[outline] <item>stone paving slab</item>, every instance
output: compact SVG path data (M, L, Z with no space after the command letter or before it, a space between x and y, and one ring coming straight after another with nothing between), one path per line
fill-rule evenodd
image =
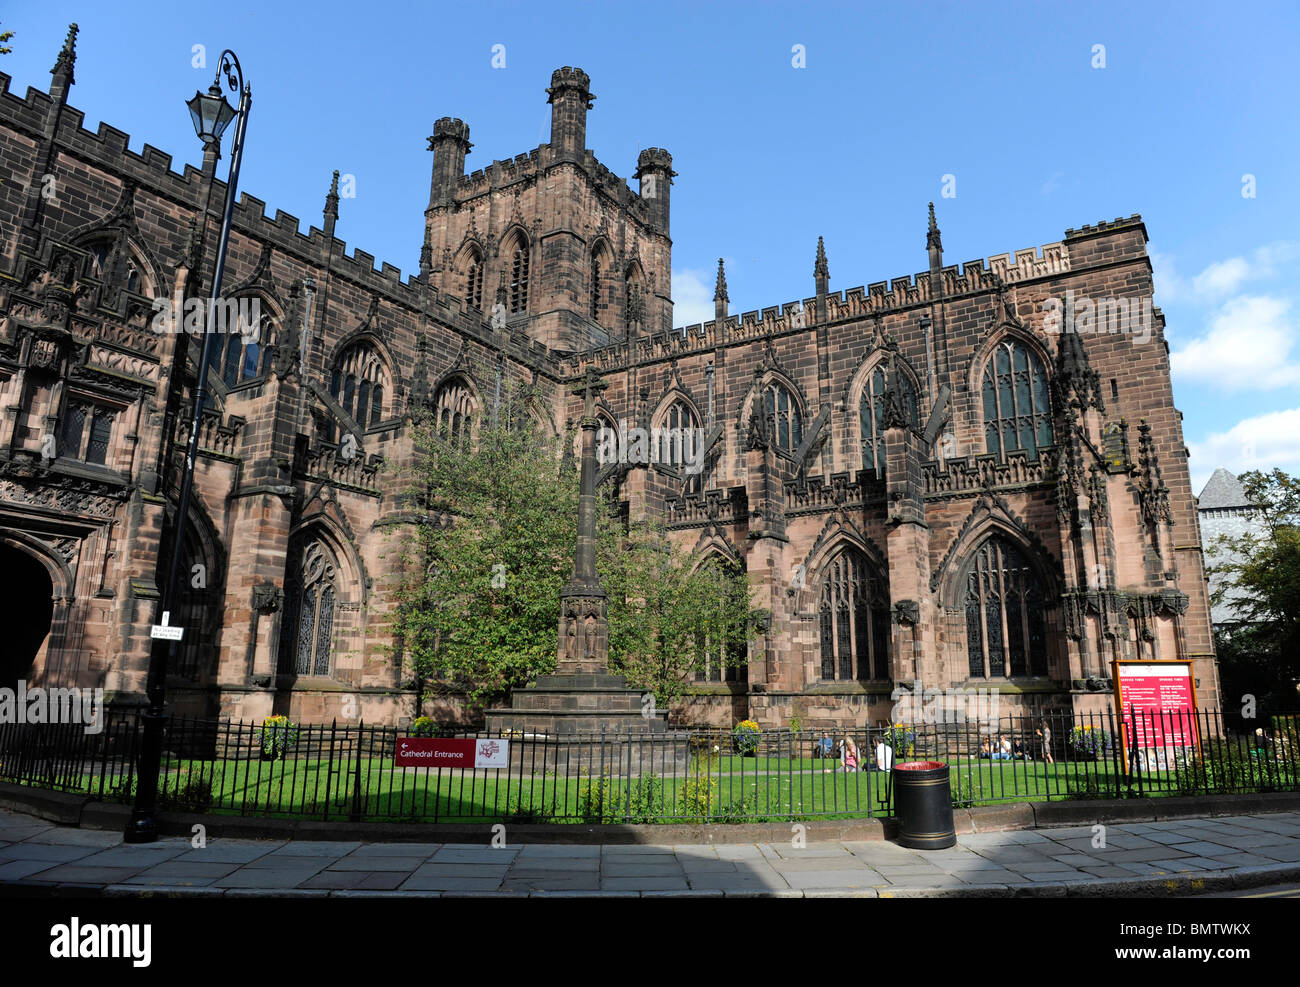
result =
M323 865L309 864L311 865L288 868L241 868L214 882L214 886L229 888L262 889L292 889L313 877L318 872L323 869Z
M85 866L75 863L58 865L30 875L28 879L34 881L59 883L74 882L102 885L118 883L132 876L141 869L137 867L101 867Z
M95 852L92 848L60 845L29 843L17 843L9 846L2 852L5 860L38 860L64 862L81 859Z
M227 862L207 862L167 861L139 872L122 883L128 883L165 881L171 883L176 883L181 880L208 880L213 881L226 876L238 869L238 864Z
M216 862L242 864L250 862L271 853L274 847L269 848L255 843L249 844L233 844L228 841L210 842L207 847L200 849L190 849L180 854L173 859L179 862Z
M52 864L47 860L29 860L17 860L0 863L0 880L20 880L48 869Z
M351 855L336 860L329 865L331 870L342 871L377 872L400 872L409 873L426 862L426 858L422 856L410 857L398 857L371 855L360 857Z

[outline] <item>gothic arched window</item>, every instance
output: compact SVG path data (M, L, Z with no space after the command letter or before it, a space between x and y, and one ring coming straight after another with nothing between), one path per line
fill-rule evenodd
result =
M764 390L764 411L768 433L772 442L779 448L788 454L793 454L802 442L802 422L798 404L794 396L787 388L777 381L771 381Z
M197 531L197 525L192 522L186 528L184 559L172 623L186 629L178 649L176 665L169 667L169 672L187 680L195 681L215 670L213 659L217 637L222 625L221 605L214 603L215 595L208 581L217 578L217 569L211 560ZM202 565L205 576L199 587L194 587L196 567Z
M484 275L484 267L482 255L476 248L471 248L468 258L468 263L466 275L466 299L471 308L482 310Z
M747 645L740 641L726 642L721 635L702 630L696 633L696 664L694 678L696 682L748 682ZM720 575L733 578L741 572L739 564L715 552L701 564L701 568L714 567Z
M529 246L522 234L516 233L505 251L509 266L508 287L508 309L510 313L526 313L528 306L529 280Z
M602 290L602 259L599 251L593 251L591 259L590 274L590 318L599 323Z
M822 580L819 604L819 628L822 680L866 680L889 677L889 619L887 595L879 580L873 577L866 556L859 550L850 546L837 554L826 566Z
M995 536L983 542L968 566L966 577L965 607L969 669L971 678L1041 676L1047 674L1046 641L1043 608L1044 598L1040 582L1020 551L1003 537Z
M1036 460L1040 449L1053 444L1046 373L1041 360L1024 342L1010 337L999 344L984 368L982 379L982 404L987 452L1003 457L1013 450L1026 450L1029 459Z
M875 470L877 477L883 476L885 468L885 449L882 424L887 383L886 367L878 365L870 375L863 389L860 405L861 435L864 469ZM916 393L911 381L905 374L898 372L897 378L905 416L909 424L916 428L919 424L919 414Z
M684 399L678 399L669 407L662 420L658 437L657 461L680 472L685 482L685 493L697 493L703 488L703 472L690 472L693 463L700 462L701 446L704 437L700 428L699 420L693 408Z
M434 399L434 424L439 436L454 447L467 449L471 441L477 410L477 402L473 391L464 379L456 377L443 384Z
M243 381L258 377L263 368L264 342L270 334L273 323L270 315L261 315L257 329L252 328L247 320L251 317L246 308L247 300L239 300L240 312L235 330L223 337L218 337L214 368L227 388L232 388Z
M366 342L360 342L348 348L341 356L331 374L330 393L362 429L374 427L381 421L384 413L383 401L387 376L386 367L374 348Z
M134 293L147 293L147 287L140 273L141 265L136 259L124 235L102 236L83 245L90 255L87 273L89 277L108 285L113 285Z
M334 617L339 591L339 567L335 556L321 538L309 542L291 564L291 571L287 579L278 667L279 674L327 676L331 674L333 627Z

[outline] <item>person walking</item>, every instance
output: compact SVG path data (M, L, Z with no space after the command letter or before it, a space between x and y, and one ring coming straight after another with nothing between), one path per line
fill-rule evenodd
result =
M1052 753L1052 737L1050 725L1047 718L1045 716L1040 722L1040 728L1035 732L1038 734L1042 748L1043 760L1049 764L1054 764L1054 759Z

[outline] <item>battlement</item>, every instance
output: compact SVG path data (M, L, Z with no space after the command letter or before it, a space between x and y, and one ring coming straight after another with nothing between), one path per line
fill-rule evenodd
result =
M1094 226L1086 224L1079 229L1067 229L1065 234L1066 240L1077 239L1102 233L1113 232L1125 229L1142 228L1144 240L1148 239L1145 233L1145 226L1140 214L1135 213L1126 219L1119 216L1112 221L1100 221Z
M459 296L436 292L413 274L404 281L401 269L385 261L376 267L376 257L357 247L349 256L347 243L313 226L304 235L299 218L280 209L269 218L265 201L247 192L239 194L231 220L235 234L263 243L309 266L324 267L327 261L334 276L351 280L359 286L414 314L427 309L436 319L489 346L499 346L499 338L477 310L471 310ZM134 181L139 193L182 203L196 213L202 200L203 178L201 170L187 163L182 173L173 170L173 156L147 144L139 154L129 149L129 135L103 122L94 134L84 128L84 113L70 105L64 108L55 142L61 150L89 160L116 179ZM29 88L26 98L19 98L9 91L11 77L0 72L0 124L34 139L43 129L46 112L53 103L48 94ZM519 361L557 376L558 359L548 348L515 329L508 344L508 353ZM219 177L213 180L213 201L219 203L225 197L226 181ZM537 152L517 157L508 167L521 167L536 160ZM458 121L448 117L438 123L450 122L454 134Z
M488 193L493 189L538 176L546 159L547 145L542 145L512 158L495 160L488 166L457 178L454 197L461 202ZM588 149L576 164L585 171L593 186L614 199L620 207L646 224L650 221L649 204L626 181L600 162ZM671 156L663 152L669 162L667 166L671 171Z
M678 327L671 332L657 332L642 338L634 355L624 340L583 353L569 355L562 364L565 375L581 374L589 363L602 373L615 370L634 360L666 359L689 353L708 350L765 335L779 335L815 324L818 298L811 298L728 316L722 319ZM1079 237L1130 231L1142 227L1141 217L1135 216L1068 233L1065 240L943 267L937 274L945 299L998 290L1003 285L1065 274L1080 268L1077 261L1073 263L1068 241ZM851 321L931 303L935 296L931 272L925 271L826 294L823 299L826 322Z
M511 158L493 160L490 165L458 178L456 184L456 192L459 199L469 198L490 190L494 186L511 184L519 180L536 175L540 164L542 146L527 152L518 154Z
M435 121L433 133L431 140L437 140L443 138L458 140L468 145L470 129L464 121L457 118L443 117Z
M636 174L638 178L642 172L655 168L672 171L672 156L667 150L655 147L642 149L638 157L638 166Z
M588 102L587 110L591 108L589 104L595 97L590 94L590 75L580 68L565 66L554 71L552 75L551 84L547 91L549 97L548 102L553 102L556 96L567 90L576 90L581 97Z

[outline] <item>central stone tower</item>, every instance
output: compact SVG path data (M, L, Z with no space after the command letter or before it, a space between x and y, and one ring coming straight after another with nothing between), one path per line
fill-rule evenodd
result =
M641 150L635 164L636 191L599 161L587 146L587 116L594 100L587 72L567 65L554 71L546 92L551 111L550 142L466 175L470 127L459 118L438 119L428 145L434 156L420 271L440 293L459 297L486 319L492 318L497 286L505 286L505 322L552 349L571 352L672 328L670 210L672 156L657 146Z

